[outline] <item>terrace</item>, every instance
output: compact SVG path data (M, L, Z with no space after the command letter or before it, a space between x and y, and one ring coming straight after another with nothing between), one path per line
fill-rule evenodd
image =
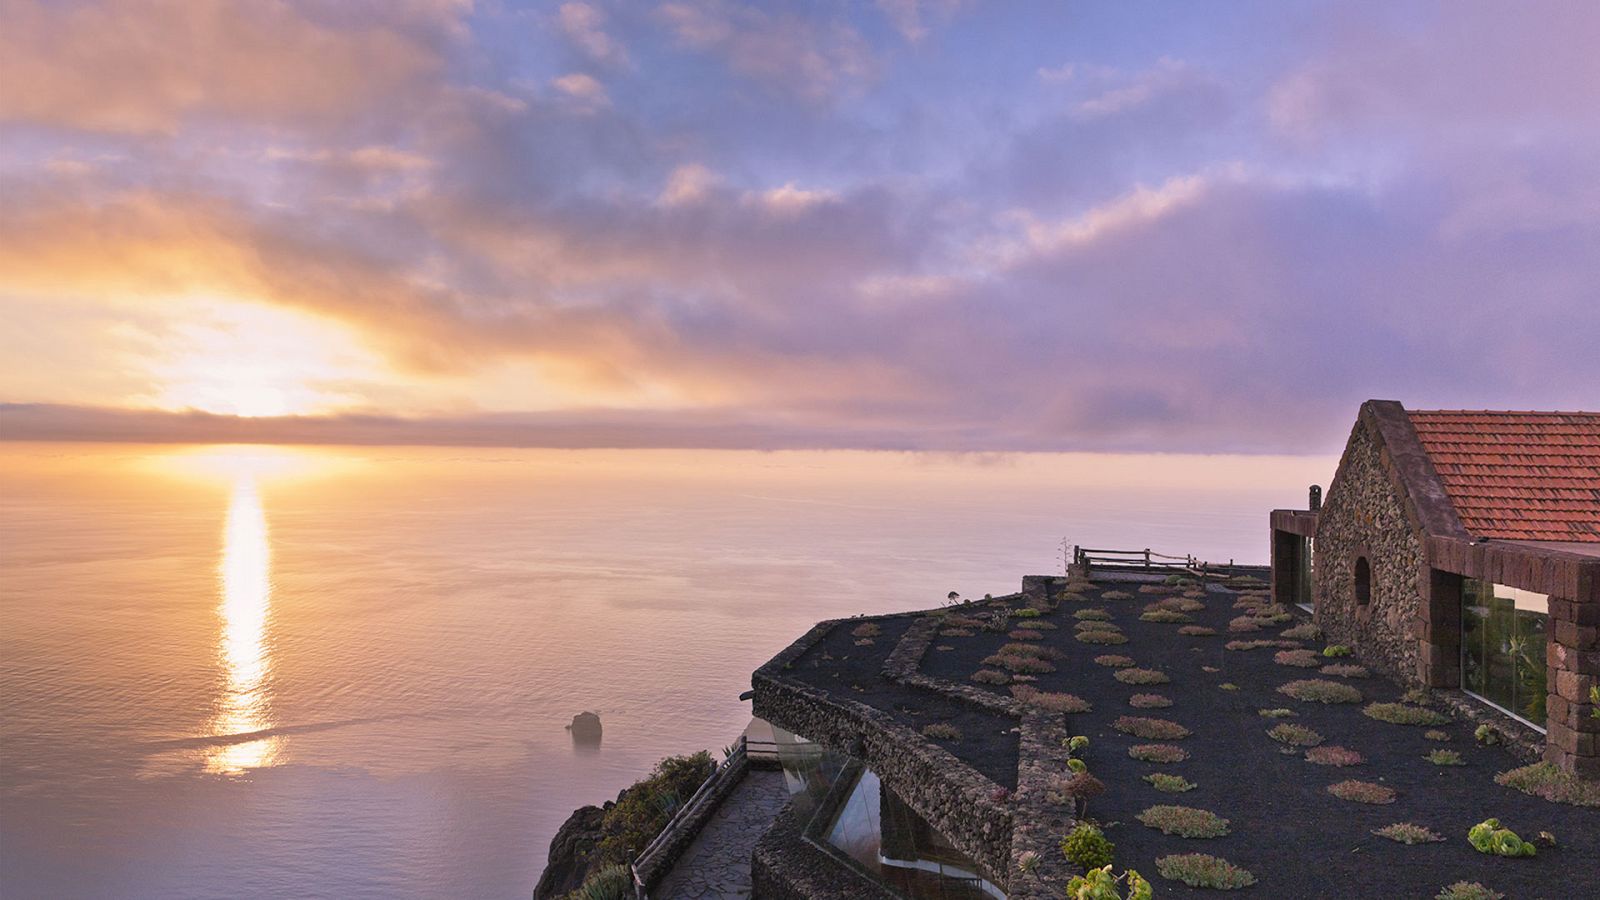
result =
M791 766L791 787L808 783L809 801L796 800L756 847L753 864L757 896L1058 896L1084 867L1065 858L1062 838L1089 824L1111 843L1113 871L1138 870L1162 897L1213 886L1245 887L1272 896L1433 896L1462 881L1512 896L1600 896L1600 789L1514 755L1527 750L1422 692L1406 692L1339 647L1325 645L1301 610L1273 606L1259 577L1192 579L1102 568L1088 579L1028 578L1018 594L917 613L822 622L753 676L755 715L808 740L810 776ZM1535 853L1516 857L1479 852L1467 832L1491 817L1520 836ZM885 877L894 862L940 874L920 881ZM900 831L925 835L922 848L903 846L886 821L915 819ZM1087 831L1074 841L1078 863L1100 866ZM873 840L845 841L829 839L865 822L878 830ZM845 811L865 804L878 811L852 826ZM1459 887L1458 897L1494 896Z

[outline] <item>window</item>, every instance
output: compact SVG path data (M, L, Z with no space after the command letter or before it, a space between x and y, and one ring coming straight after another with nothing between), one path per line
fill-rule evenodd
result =
M1365 607L1371 602L1371 579L1370 566L1366 556L1357 557L1355 565L1354 582L1355 599L1358 606Z
M1547 671L1545 651L1549 596L1476 579L1462 579L1462 686L1466 691L1542 729L1546 718Z
M1300 547L1297 555L1296 590L1296 602L1309 611L1314 606L1314 538L1304 536L1300 541Z

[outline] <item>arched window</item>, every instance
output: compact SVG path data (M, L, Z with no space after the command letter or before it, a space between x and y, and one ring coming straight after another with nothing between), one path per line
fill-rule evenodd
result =
M1369 563L1365 555L1357 558L1354 571L1354 587L1357 606L1364 607L1370 603L1371 595L1371 576Z

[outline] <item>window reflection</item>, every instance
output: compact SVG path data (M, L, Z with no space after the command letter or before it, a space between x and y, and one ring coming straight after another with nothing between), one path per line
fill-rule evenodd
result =
M854 758L829 751L775 727L779 755L795 806L813 819L807 831L842 857L912 900L1004 900L1002 889L979 876L976 864L880 781L876 774Z
M1462 680L1463 688L1542 729L1544 725L1547 687L1545 651L1549 596L1476 579L1462 579Z

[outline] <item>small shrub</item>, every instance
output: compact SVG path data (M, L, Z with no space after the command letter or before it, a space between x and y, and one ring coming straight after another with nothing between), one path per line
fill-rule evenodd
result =
M1320 630L1312 623L1308 622L1293 626L1282 631L1280 637L1297 640L1316 640L1320 635Z
M1500 827L1498 819L1490 818L1472 827L1468 833L1468 841L1480 853L1516 858L1535 856L1537 851L1533 844L1524 841L1509 829Z
M1229 622L1228 629L1230 632L1241 633L1258 631L1262 629L1262 625L1258 620L1251 616L1241 616L1233 619Z
M1044 636L1042 632L1030 629L1023 628L1019 628L1008 633L1008 638L1015 641L1020 641L1041 640Z
M1202 671L1209 673L1215 673L1220 671L1220 669L1216 667L1205 665L1201 666Z
M1099 645L1120 645L1128 642L1128 637L1119 631L1087 630L1078 632L1074 637L1080 642Z
M981 669L971 676L971 680L980 684L1003 685L1010 682L1011 676L1005 672L993 669Z
M1138 685L1164 684L1170 682L1170 678L1164 673L1156 670L1137 668L1123 668L1113 674L1116 680L1125 684Z
M1207 626L1197 625L1183 625L1178 630L1178 634L1188 636L1213 636L1217 634L1216 629Z
M1086 596L1081 593L1073 592L1062 594L1061 601L1066 602L1073 603L1090 602L1091 598Z
M1044 692L1026 685L1018 685L1011 688L1012 695L1027 705L1053 712L1072 714L1091 712L1092 707L1090 703L1082 698L1068 693Z
M1181 724L1167 720L1155 718L1128 716L1120 716L1113 723L1113 728L1117 731L1147 740L1161 740L1165 741L1178 740L1188 737L1192 732Z
M1425 687L1408 689L1402 696L1401 701L1407 703L1422 706L1431 706L1433 702L1433 696L1430 690Z
M1247 651L1262 648L1273 648L1296 649L1301 646L1299 642L1293 641L1270 639L1230 640L1224 648L1231 651Z
M1444 731L1435 729L1431 729L1424 732L1424 738L1431 741L1442 742L1447 742L1451 740L1450 735Z
M1167 609L1156 609L1141 614L1140 619L1147 622L1176 624L1192 622L1193 618L1189 614Z
M1130 747L1128 751L1129 757L1140 761L1156 763L1175 763L1185 761L1188 757L1188 752L1175 745L1165 744L1142 744Z
M1445 887L1435 896L1435 900L1505 900L1506 895L1493 890L1478 882L1458 881Z
M575 890L565 895L565 900L623 900L634 896L634 887L632 870L625 864L611 864L598 869L588 874L580 886Z
M1229 821L1203 809L1174 805L1158 805L1147 808L1135 817L1143 824L1166 834L1189 838L1215 838L1227 835Z
M1097 608L1085 608L1074 611L1072 615L1075 619L1085 621L1110 621L1112 618L1109 612L1105 610Z
M1353 652L1348 646L1335 644L1324 647L1322 651L1324 657L1332 658L1349 657Z
M1600 807L1600 782L1582 779L1547 762L1541 762L1497 774L1494 779L1497 783L1549 801L1585 807Z
M1373 831L1372 833L1390 840L1409 845L1444 841L1445 837L1434 832L1429 828L1411 823L1397 823Z
M1081 760L1074 759L1070 762L1078 764L1071 775L1057 783L1055 789L1049 792L1049 798L1054 802L1072 802L1076 818L1083 819L1086 813L1088 801L1105 793L1106 788L1103 782L1085 770L1079 772L1078 768L1085 768Z
M1054 622L1046 620L1040 619L1038 620L1032 620L1026 623L1026 627L1031 630L1042 631L1051 630L1055 630L1059 627Z
M1291 709L1283 708L1270 708L1268 709L1259 709L1258 713L1261 717L1273 719L1296 717L1297 713Z
M861 638L870 638L879 636L881 633L881 627L875 623L868 622L859 625L854 628L851 633L854 637Z
M1178 598L1169 598L1160 602L1159 606L1179 612L1188 613L1199 612L1206 609L1205 603L1191 597L1186 596Z
M853 641L854 645L859 646L867 646L872 645L876 642L870 638L860 638Z
M1012 654L995 654L983 659L984 666L998 666L1014 673L1044 674L1056 671L1056 667L1048 661L1037 657Z
M1040 610L1032 608L1020 608L1012 611L1013 616L1019 618L1035 618L1042 615Z
M1320 674L1348 678L1366 678L1370 676L1370 671L1364 666L1356 664L1332 664L1320 668Z
M1312 748L1306 751L1305 757L1308 762L1319 765L1326 765L1338 767L1347 767L1363 764L1365 760L1362 754L1351 749L1336 745L1330 745Z
M1446 724L1451 721L1449 716L1433 710L1397 703L1388 703L1376 702L1367 705L1362 711L1364 715L1377 720L1393 724L1413 726L1429 726Z
M1196 785L1188 781L1181 776L1164 773L1152 773L1144 776L1144 780L1160 791L1167 793L1182 793L1193 789Z
M1113 860L1114 844L1106 838L1101 830L1093 825L1085 823L1075 827L1062 842L1061 848L1067 859L1085 870L1097 869L1111 865Z
M1225 682L1218 685L1220 689L1231 692L1240 690L1240 687L1236 684L1229 682Z
M1060 655L1057 651L1034 644L1024 643L1007 643L1000 647L997 653L1004 656L1016 656L1050 658Z
M962 733L956 726L946 723L933 723L922 727L921 732L926 737L943 740L958 740L962 739Z
M1488 724L1478 725L1474 732L1474 737L1477 742L1486 746L1490 746L1499 744L1503 742L1503 736L1498 729Z
M1458 751L1443 749L1434 749L1424 756L1426 760L1437 766L1463 766L1467 764Z
M1287 612L1281 611L1279 612L1259 612L1252 617L1260 625L1264 627L1280 625L1292 620L1292 615Z
M1123 591L1108 591L1101 595L1104 600L1129 600L1134 599L1134 594Z
M1142 709L1165 708L1170 707L1174 704L1171 699L1163 695L1148 693L1139 693L1131 696L1128 701L1130 706Z
M1153 893L1150 884L1133 869L1126 870L1121 876L1113 875L1111 865L1089 870L1082 876L1074 876L1067 884L1067 897L1071 900L1124 900L1121 884L1126 884L1125 900L1152 900Z
M1255 884L1256 878L1252 873L1221 858L1204 854L1193 853L1170 855L1157 858L1156 863L1159 874L1164 878L1181 882L1191 887L1225 890L1244 888Z
M1315 651L1304 649L1295 650L1281 650L1274 654L1274 662L1281 665L1305 668L1317 668L1321 663Z
M1134 666L1135 662L1132 658L1120 655L1110 654L1095 656L1093 661L1099 665L1112 668L1125 668Z
M962 628L944 628L939 631L939 635L943 637L968 637L972 636L976 633L970 629Z
M1313 730L1304 726L1287 723L1283 723L1275 726L1267 731L1268 735L1277 741L1291 746L1308 747L1314 747L1322 743L1324 739L1320 734Z
M1318 702L1327 704L1340 703L1357 703L1364 699L1360 691L1344 683L1315 679L1307 679L1290 682L1277 688L1279 692L1303 702Z
M1355 780L1347 780L1327 786L1327 791L1334 796L1347 801L1379 805L1389 804L1395 801L1396 793L1393 789L1374 783Z

